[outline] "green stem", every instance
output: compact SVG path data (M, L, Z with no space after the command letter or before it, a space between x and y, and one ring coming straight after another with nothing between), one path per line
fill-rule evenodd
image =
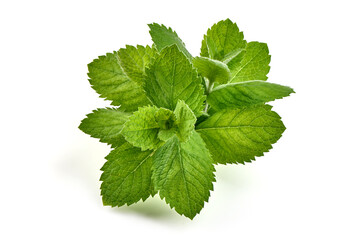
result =
M207 97L211 92L214 85L214 82L209 80L209 82L205 90L205 93ZM209 108L208 102L206 101L204 112L207 113L207 112Z

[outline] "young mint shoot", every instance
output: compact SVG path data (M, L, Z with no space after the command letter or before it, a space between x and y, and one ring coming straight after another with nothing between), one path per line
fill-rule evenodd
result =
M202 41L200 57L193 57L175 31L157 23L149 24L151 37L154 43L152 46L127 46L117 51L99 57L88 65L90 85L101 97L111 101L112 108L100 108L87 115L79 127L82 131L103 142L111 145L112 151L105 157L107 161L102 168L101 183L101 193L104 205L117 206L129 205L157 194L180 214L192 219L200 212L209 198L215 179L215 171L214 164L224 164L249 162L269 151L274 143L278 141L285 129L280 117L267 102L282 98L294 93L292 88L273 83L266 82L269 69L270 57L267 44L258 42L247 42L236 24L228 19L215 24L208 30Z

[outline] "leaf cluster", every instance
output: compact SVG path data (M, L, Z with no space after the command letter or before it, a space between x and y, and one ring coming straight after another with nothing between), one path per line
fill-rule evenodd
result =
M269 69L270 57L267 44L258 42L247 42L236 24L227 19L213 25L203 37L200 56L193 57L175 31L162 25L154 23L149 25L153 46L127 46L117 51L99 57L88 65L88 76L92 88L115 107L98 109L87 115L79 127L82 131L103 142L111 145L112 149L102 169L101 182L101 193L104 205L116 206L129 205L157 194L179 213L191 219L201 211L208 199L213 188L215 164L241 163L250 162L271 149L273 144L280 138L285 128L278 114L271 109L267 102L288 96L295 91L289 87L266 82Z

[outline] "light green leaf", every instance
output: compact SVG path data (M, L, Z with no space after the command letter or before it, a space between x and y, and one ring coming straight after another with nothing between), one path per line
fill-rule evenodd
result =
M100 94L100 97L104 98L112 101L111 105L119 106L126 111L132 111L137 110L138 107L150 104L150 102L142 88L137 84L128 78L124 73L120 65L119 57L117 52L112 53L107 53L106 56L101 56L88 65L88 69L89 71L88 76L90 77L89 81L95 91Z
M263 153L269 151L272 147L271 145L276 142L281 136L285 129L283 124L279 115L271 110L271 106L267 105L261 105L259 106L254 106L238 109L230 109L215 113L206 120L197 126L197 132L199 132L207 145L215 162L223 164L230 163L240 163L251 162L257 156L263 156Z
M159 194L161 198L165 198L166 202L180 214L192 219L199 213L204 206L204 202L207 201L210 195L210 190L213 190L213 183L215 180L213 172L215 171L212 162L210 154L206 147L204 142L198 134L194 132L188 142L182 142L175 136L170 139L160 148L154 153L153 174L152 178L155 190L159 190Z
M138 44L137 47L127 45L126 48L121 48L119 51L121 66L126 74L131 80L135 82L141 86L144 84L145 72L145 68L154 58L157 53L156 49L152 48L148 46L144 47Z
M176 129L174 128L170 129L163 129L159 131L158 136L159 139L165 142L176 134Z
M148 97L156 106L174 110L178 100L184 100L186 104L190 107L195 114L197 116L201 115L205 98L204 91L201 84L201 78L198 76L196 71L182 52L181 53L176 45L172 45L172 46L164 48L160 55L155 59L154 63L150 65L146 72L147 77L145 83L144 88Z
M161 51L166 47L176 44L180 50L184 53L186 57L190 60L192 59L192 55L189 53L181 39L178 37L177 33L170 28L165 27L167 26L156 24L158 23L154 23L152 24L148 24L148 25L150 29L150 34L155 45L159 52L160 51Z
M196 117L192 111L186 104L183 100L179 100L176 107L174 111L175 116L176 116L177 134L178 138L182 141L188 141L193 131L196 121Z
M196 123L195 122L195 127L204 121L208 118L210 118L208 117L213 114L208 113L212 111L210 110L213 108L210 108L208 112L205 113L205 112L200 116L198 117ZM215 110L214 112L216 112Z
M158 124L160 129L164 130L168 130L172 128L173 128L175 120L175 116L173 112L170 110L164 108L160 108L155 114L155 118Z
M104 205L117 206L121 206L125 204L130 205L137 202L142 199L144 201L151 195L156 195L151 181L152 170L151 170L153 159L153 151L142 151L138 148L132 146L128 143L125 144L111 151L111 153L106 157L107 161L101 169L103 172L100 179L102 181L101 188L101 193Z
M232 55L240 49L245 48L246 44L243 33L239 31L238 26L229 19L226 19L215 24L209 29L208 29L207 33L204 37L201 48L201 57L208 57L212 59L223 61L224 59L228 58L228 55Z
M227 65L222 62L208 58L204 57L195 57L193 60L193 65L202 76L207 78L210 82L226 83L229 81L230 77L230 71Z
M155 115L158 110L158 108L154 106L149 106L145 107L141 107L138 111L134 112L132 116L130 116L128 121L124 125L124 129L123 127L122 133L126 140L134 146L141 148L142 151L156 148L160 142L160 141L157 137L159 129L159 125L156 120Z
M213 89L213 90L208 96L207 100L211 107L218 110L229 108L238 108L251 105L259 104L271 101L282 98L288 96L292 93L294 93L293 89L289 87L257 80L253 81L250 81L221 85Z
M247 44L247 45L244 51L241 52L229 62L227 63L231 73L231 77L230 82L239 82L253 80L267 80L267 75L270 69L269 62L270 64L271 57L266 43L252 42Z
M240 54L244 54L245 50L245 48L240 48L226 55L224 59L221 61L226 64L227 64L232 60L235 58L241 58L242 55Z
M129 113L126 113L119 109L109 108L103 109L98 109L87 115L86 119L83 119L79 127L84 133L88 134L92 137L100 139L100 142L111 144L112 147L116 147L121 145L126 141L121 134L121 130L124 124L127 120L130 115Z

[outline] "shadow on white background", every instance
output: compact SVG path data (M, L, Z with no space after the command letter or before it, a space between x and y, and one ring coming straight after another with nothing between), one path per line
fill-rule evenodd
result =
M125 218L130 215L147 219L151 219L166 224L180 224L189 221L191 221L178 214L166 204L164 200L161 200L157 193L154 197L150 197L144 202L141 200L137 203L128 206L116 207L103 206L101 201L100 190L100 183L99 179L101 174L100 168L105 161L104 157L111 151L110 147L93 139L83 133L74 126L73 142L68 144L54 166L54 171L59 180L74 188L73 191L81 191L86 192L87 200L101 207L102 211L120 215ZM215 165L216 170L215 174L217 180L214 184L214 191L211 192L209 203L205 203L205 206L201 213L201 215L207 212L214 218L223 216L226 212L231 211L233 205L241 203L237 198L247 194L247 191L252 187L254 179L253 173L248 166L240 165ZM200 214L194 218L200 218ZM77 138L76 142L74 138Z

